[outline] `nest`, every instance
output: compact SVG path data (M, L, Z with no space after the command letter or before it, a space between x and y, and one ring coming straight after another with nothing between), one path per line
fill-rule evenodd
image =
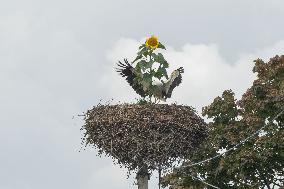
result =
M85 124L81 127L84 132L83 144L87 145L93 145L98 149L99 155L105 154L110 156L120 164L126 167L131 171L146 165L149 171L162 167L165 169L171 167L173 162L186 157L192 153L195 148L204 140L207 135L207 124L195 113L194 109L188 106L160 104L147 104L143 105L135 104L103 105L99 104L84 114L85 118Z

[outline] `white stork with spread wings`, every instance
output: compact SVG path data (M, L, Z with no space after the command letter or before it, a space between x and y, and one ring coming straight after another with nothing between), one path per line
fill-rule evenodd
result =
M184 71L183 66L172 72L169 78L166 82L163 82L153 85L152 92L153 96L158 99L164 101L168 98L170 98L172 94L173 89L179 85L182 81L182 75L180 74L184 73ZM117 71L122 77L126 77L127 82L129 83L132 88L136 91L136 93L143 97L150 96L150 89L137 82L138 81L134 79L138 77L142 78L141 77L141 73L136 73L135 68L131 66L127 60L128 59L124 59L125 64L119 61Z

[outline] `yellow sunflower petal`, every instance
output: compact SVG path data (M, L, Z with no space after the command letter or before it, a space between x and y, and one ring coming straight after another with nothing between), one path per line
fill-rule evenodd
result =
M159 43L158 38L155 36L151 36L151 37L147 39L145 43L148 48L155 49L158 47Z

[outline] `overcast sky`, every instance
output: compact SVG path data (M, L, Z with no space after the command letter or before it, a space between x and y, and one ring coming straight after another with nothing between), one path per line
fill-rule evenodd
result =
M127 181L126 170L114 165L110 159L96 157L96 151L90 148L79 153L82 134L79 129L83 122L76 115L85 111L98 103L100 99L107 101L112 98L116 101L133 101L137 96L127 83L114 72L114 66L117 61L126 58L133 59L138 47L150 35L154 34L166 45L167 50L163 52L170 65L170 71L180 66L185 68L183 82L174 92L170 102L191 105L200 112L202 106L208 105L216 96L221 95L224 89L233 89L239 99L252 82L255 76L251 71L254 59L261 58L267 61L271 57L277 54L284 54L284 0L240 0L236 1L224 0L206 0L193 1L189 0L165 1L106 0L102 1L92 0L75 1L71 0L11 0L7 1L1 0L0 7L0 189L94 189L117 189L136 188L132 185L135 174ZM150 189L156 188L157 180L153 178L150 185Z

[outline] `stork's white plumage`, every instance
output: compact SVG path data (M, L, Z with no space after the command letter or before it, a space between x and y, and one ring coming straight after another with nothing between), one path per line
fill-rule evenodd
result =
M143 86L142 84L137 82L136 78L139 76L136 72L134 68L130 65L126 59L125 58L125 63L119 62L117 65L120 67L117 69L117 73L118 71L122 77L126 77L126 79L130 85L136 92L138 94L143 97L147 96L147 95L151 96L151 94L156 98L160 100L164 101L168 98L171 98L172 93L173 89L179 85L182 81L182 75L180 74L184 73L184 70L182 66L178 69L173 71L167 81L163 83L154 84L151 88Z
M167 98L171 98L172 93L173 89L179 85L182 81L182 75L180 74L184 73L184 71L183 67L181 67L178 69L173 71L170 76L168 80L164 83L161 83L154 85L154 89L153 92L154 96L160 100L161 100L165 101Z

